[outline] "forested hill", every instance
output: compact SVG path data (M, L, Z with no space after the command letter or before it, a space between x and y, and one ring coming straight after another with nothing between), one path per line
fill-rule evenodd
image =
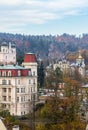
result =
M17 48L17 56L23 55L28 52L32 52L36 54L41 58L45 58L49 57L54 58L58 58L62 56L62 55L70 52L74 53L72 52L77 52L78 49L82 49L87 50L88 48L88 34L84 34L80 37L77 37L74 35L65 34L61 35L54 36L50 35L46 36L47 35L28 35L14 34L4 33L0 33L0 43L4 42L2 41L10 42L10 41L15 43Z

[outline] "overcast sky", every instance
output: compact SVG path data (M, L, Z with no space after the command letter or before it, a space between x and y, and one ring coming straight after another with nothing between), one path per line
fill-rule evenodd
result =
M88 0L0 0L0 32L14 33L29 34L36 35L40 35L44 34L47 35L51 34L56 35L60 35L64 33L73 34L79 35L83 33L88 33Z

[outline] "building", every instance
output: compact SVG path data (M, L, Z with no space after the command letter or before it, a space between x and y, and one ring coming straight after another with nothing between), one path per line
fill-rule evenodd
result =
M33 101L37 101L37 63L35 55L32 53L27 53L29 54L25 54L24 61L22 64L22 66L20 66L12 64L6 64L0 65L0 107L4 110L9 110L10 114L13 115L20 115L18 116L24 115L30 112L32 108L32 103ZM6 62L3 58L2 63L6 63Z
M0 130L7 130L7 129L2 120L0 118Z
M70 65L69 61L68 61L65 59L60 59L58 62L53 65L54 70L58 67L59 67L61 71L65 74L68 74L70 69Z
M85 62L83 57L82 56L80 51L79 50L78 55L75 62L71 64L70 63L71 71L73 74L75 70L78 70L79 74L84 77L86 72L85 69Z
M81 54L80 50L78 53L77 59L76 57L75 61L76 62L70 63L70 61L66 61L68 60L61 58L63 59L58 60L58 62L54 64L53 63L53 67L54 71L58 66L60 69L63 73L63 74L67 74L74 75L74 72L77 71L78 71L81 76L86 76L84 75L88 72L85 71L85 61Z
M16 64L16 48L14 43L13 45L10 41L8 45L6 42L4 42L1 44L0 51L0 64Z

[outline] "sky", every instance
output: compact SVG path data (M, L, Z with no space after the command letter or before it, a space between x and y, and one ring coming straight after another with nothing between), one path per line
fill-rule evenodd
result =
M64 33L75 35L79 36L80 35L84 33L88 33L88 0L0 0L0 32L4 32L8 33L29 35L61 35Z

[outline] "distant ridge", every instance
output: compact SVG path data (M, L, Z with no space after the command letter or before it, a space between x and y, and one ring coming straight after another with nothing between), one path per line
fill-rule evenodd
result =
M12 42L16 44L17 51L17 55L18 57L16 58L19 58L19 56L24 56L24 54L29 52L34 53L39 57L43 59L46 58L50 58L54 59L62 57L62 56L68 54L66 53L71 53L76 52L80 49L84 50L88 50L88 34L84 34L80 37L76 37L75 35L70 35L65 33L61 35L54 36L50 35L28 35L16 34L4 33L0 33L0 44L4 41L8 43L8 42Z

